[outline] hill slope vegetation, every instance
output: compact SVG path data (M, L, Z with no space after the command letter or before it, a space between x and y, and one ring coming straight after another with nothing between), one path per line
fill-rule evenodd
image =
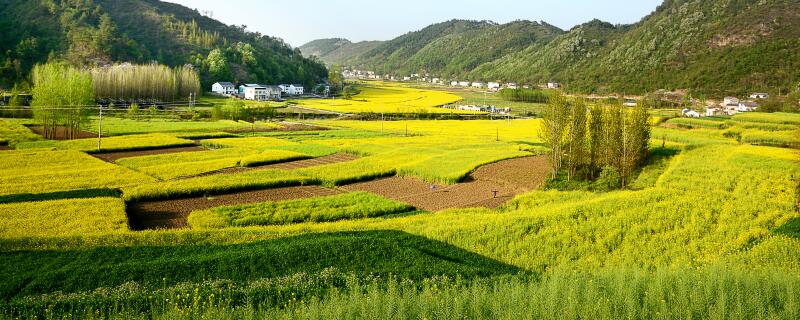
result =
M662 89L686 89L712 97L760 91L783 93L795 89L800 78L800 2L793 0L744 1L740 0L667 0L652 13L637 23L629 25L615 25L595 19L565 32L543 22L518 21L500 25L492 22L455 20L433 25L380 44L374 48L335 62L365 69L396 74L427 73L446 78L491 81L495 80L534 83L553 81L562 82L568 91L606 93L613 92L644 93ZM339 40L337 51L352 46Z
M204 88L214 81L259 82L271 83L284 82L296 82L312 84L326 76L327 71L320 62L302 57L299 50L293 49L280 39L246 31L242 27L226 25L180 5L153 0L132 0L128 1L96 0L61 1L47 0L4 0L0 20L0 33L4 35L0 47L0 86L10 86L26 79L33 65L53 58L62 59L78 66L93 66L121 62L148 63L153 61L172 66L191 64L200 71Z

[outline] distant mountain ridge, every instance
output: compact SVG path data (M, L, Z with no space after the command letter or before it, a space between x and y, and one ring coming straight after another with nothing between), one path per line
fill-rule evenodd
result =
M365 41L354 43L346 39L335 38L329 39L321 39L312 41L297 48L307 57L318 57L320 60L329 65L338 65L345 64L364 53L373 49L383 43L383 41Z
M415 73L429 73L443 78L483 81L501 80L535 84L550 81L562 82L568 91L592 93L643 93L661 89L685 89L715 97L730 94L742 94L753 91L780 91L794 89L800 79L800 0L666 0L654 12L632 25L614 25L597 19L564 31L542 22L517 21L502 25L487 21L452 20L430 26L334 61L338 64L399 75ZM342 43L336 50L347 48L352 44Z

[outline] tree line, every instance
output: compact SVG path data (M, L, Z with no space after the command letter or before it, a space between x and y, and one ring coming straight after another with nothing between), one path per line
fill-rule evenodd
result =
M617 187L625 188L630 182L636 170L645 163L649 152L650 129L647 109L643 107L626 108L619 102L606 105L587 106L584 100L580 99L571 100L559 94L551 96L543 114L543 122L538 133L548 147L553 180L561 173L565 174L568 181L575 179L602 180L611 184L610 189Z
M531 89L522 89L501 89L500 94L501 98L508 101L520 102L539 103L548 103L548 95L541 90Z
M35 66L32 72L32 80L34 84L32 91L33 96L32 107L35 121L42 126L43 136L48 139L55 139L58 128L63 128L64 138L71 139L76 138L81 128L85 123L94 104L94 95L92 85L92 78L89 72L71 67L61 63L50 63L48 64Z
M196 71L190 67L183 67L171 68L166 66L154 64L144 65L136 65L125 64L106 67L96 68L91 71L95 96L100 99L148 100L165 101L188 100L191 93L195 97L202 93L199 77Z

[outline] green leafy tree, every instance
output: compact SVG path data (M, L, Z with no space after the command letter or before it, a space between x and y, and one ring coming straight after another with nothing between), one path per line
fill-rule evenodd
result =
M552 176L554 179L562 167L563 161L563 141L570 119L570 112L567 100L563 95L558 94L550 98L550 100L543 112L542 125L540 126L539 135L548 147L549 151L549 162L551 166Z
M65 138L70 139L76 138L78 133L87 120L91 110L90 106L94 105L94 96L91 77L88 72L69 67L60 63L50 63L34 67L32 79L34 84L32 92L34 98L32 104L35 120L42 126L45 138L54 139L58 128L62 127L65 133Z

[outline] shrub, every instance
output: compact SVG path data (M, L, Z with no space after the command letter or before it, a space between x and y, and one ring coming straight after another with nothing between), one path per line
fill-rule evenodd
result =
M618 171L615 167L611 166L604 166L597 180L593 184L593 188L598 191L608 191L617 190L621 188L621 179L620 175Z

